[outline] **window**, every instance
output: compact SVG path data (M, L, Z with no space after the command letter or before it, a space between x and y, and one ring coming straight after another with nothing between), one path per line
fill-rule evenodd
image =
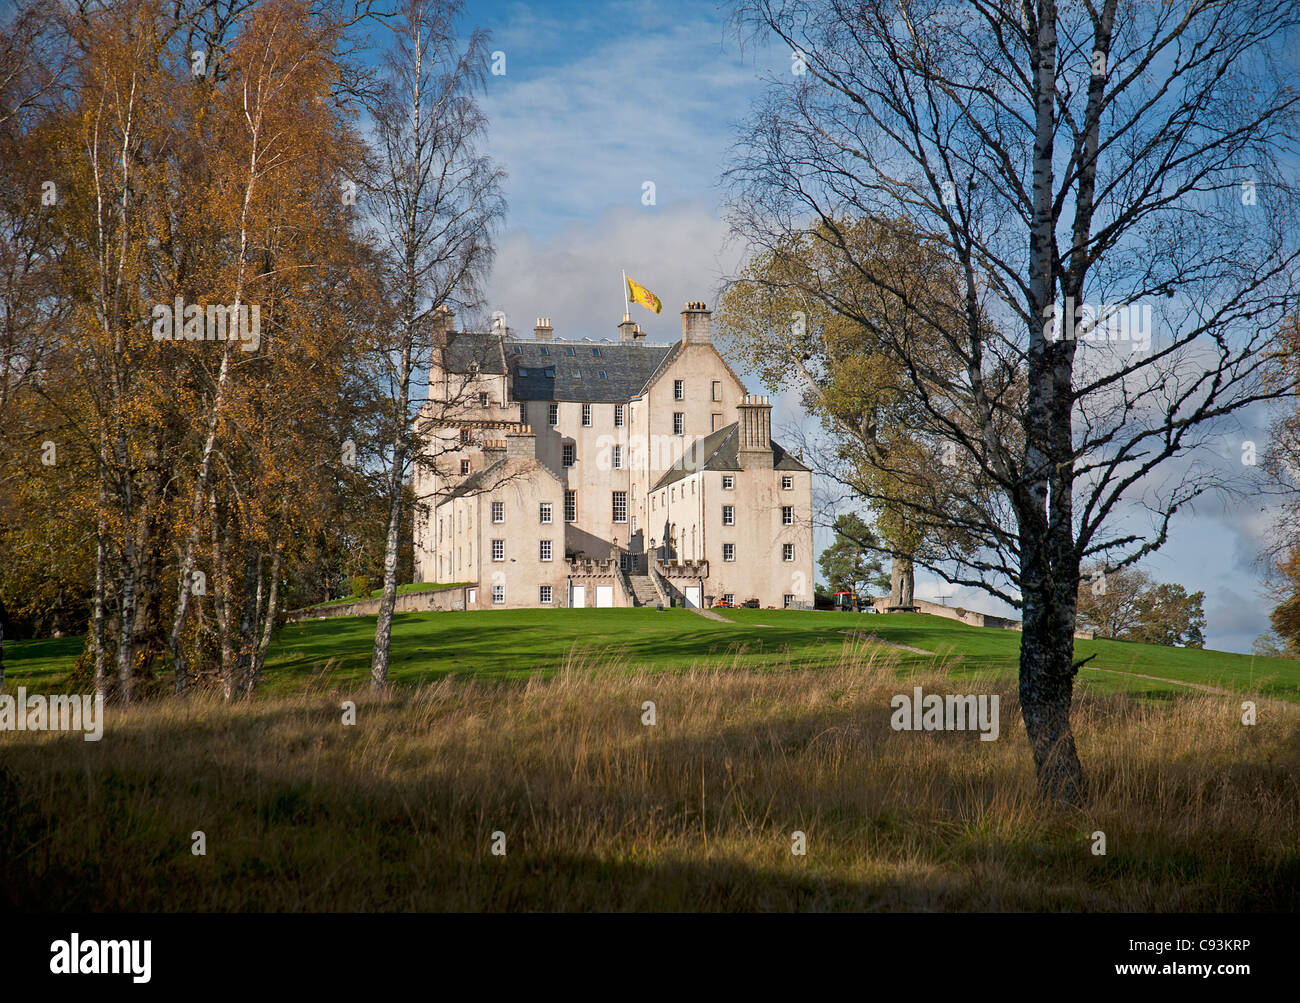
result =
M722 478L722 490L732 490L734 487L734 477L730 475L724 475Z
M544 346L540 348L540 354L545 356L549 356L549 351L547 347Z
M725 504L722 508L722 524L725 526L731 526L735 524L734 515L734 506Z
M613 521L617 523L622 523L627 521L627 493L624 491L614 491L612 498Z
M634 515L631 519L631 532L632 536L635 536L637 532L637 520Z
M495 605L504 604L505 600L505 589L504 585L492 585L492 603Z
M782 516L782 525L794 525L794 511L792 506L783 506L781 510Z
M491 504L491 517L493 523L504 523L504 502L493 501Z
M575 454L575 443L564 443L562 447L562 460L563 466L568 467L573 466L576 461Z
M606 378L606 370L598 370L598 377L603 379Z
M491 547L492 561L497 562L504 561L505 557L505 541L502 539L493 539L491 542Z
M489 406L489 395L485 392L481 392L478 394L479 406L485 408Z
M593 356L599 357L601 353L599 348L593 347L592 352Z
M539 560L544 561L552 561L552 540L541 540L539 543Z
M794 594L783 594L783 608L789 608L794 605L795 598Z
M582 425L589 428L592 424L592 406L589 402L582 404Z
M624 407L621 403L614 406L614 427L624 427Z
M552 505L549 503L540 503L539 510L539 523L548 524L552 523Z
M574 356L575 352L574 348L570 347L566 347L565 352L566 356Z
M471 461L467 459L462 459L460 462L460 472L462 476L468 476L471 472L472 468Z
M712 401L719 402L721 401L721 381L712 381L712 393L711 397Z
M559 408L557 403L551 403L548 407L548 424L553 427L558 424L558 420Z
M675 412L673 416L673 434L680 435L684 434L684 412Z
M730 605L735 605L735 593L724 593L722 598L724 602Z
M553 604L553 590L551 585L541 585L539 588L539 603L545 605Z
M566 522L572 522L576 521L576 491L569 490L565 492L564 503L564 517Z
M793 477L790 475L783 475L781 481L781 486L783 490L791 490L793 487Z
M719 413L713 413L711 416L711 431L717 431L722 425L722 415Z
M514 354L522 354L522 348L517 345L513 346L513 350Z
M621 445L613 445L611 452L611 469L622 469L622 449Z
M518 372L521 377L526 377L530 374L528 368L524 367L520 367Z
M581 373L579 369L575 368L572 371L572 377L575 379L581 379Z
M466 445L471 444L473 440L472 433L472 429L468 428L460 428L460 440L462 445Z
M620 553L620 570L627 571L630 567L629 555L626 553Z
M794 544L790 543L782 544L782 557L783 561L790 562L794 561L795 557L795 551Z
M684 400L684 381L679 379L680 380L674 380L673 391L673 400Z
M735 545L732 543L724 543L722 549L724 562L730 562L735 560Z

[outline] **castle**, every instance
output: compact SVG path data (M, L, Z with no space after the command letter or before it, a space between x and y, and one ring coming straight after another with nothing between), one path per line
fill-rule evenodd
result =
M415 572L417 582L465 583L466 608L488 608L742 604L755 598L762 607L811 606L813 595L813 540L810 469L771 439L771 403L749 392L712 343L710 310L695 301L682 310L681 340L656 344L625 314L616 340L557 340L548 318L538 319L532 339L515 338L510 330L455 332L450 312L438 313L428 399L416 421L422 449L416 468Z

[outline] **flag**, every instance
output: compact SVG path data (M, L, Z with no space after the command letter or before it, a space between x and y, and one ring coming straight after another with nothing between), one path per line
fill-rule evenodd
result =
M662 306L658 297L646 288L630 278L626 278L630 299L644 306L648 309L657 314L661 313Z

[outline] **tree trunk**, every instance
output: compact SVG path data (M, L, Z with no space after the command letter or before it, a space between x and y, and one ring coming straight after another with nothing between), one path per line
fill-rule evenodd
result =
M412 364L412 344L414 336L413 298L408 295L406 329L399 373L399 389L392 446L392 461L387 482L389 508L385 546L383 591L378 615L371 670L372 689L381 690L387 686L392 618L396 600L398 547L400 539L403 472L405 468L409 395Z
M912 559L905 557L893 556L891 560L891 586L890 607L911 607L914 602L914 569Z
M1081 805L1087 797L1087 786L1077 752L1070 722L1073 682L1076 669L1073 663L1074 609L1063 588L1055 588L1045 575L1036 584L1023 586L1023 624L1019 677L1019 694L1021 709L1034 760L1040 796L1054 802L1070 805Z
M268 600L266 606L261 638L254 656L252 670L247 685L247 693L250 697L259 683L266 656L273 634L278 611L280 578L282 563L282 553L277 545L274 553L270 573L271 577Z
M1023 618L1019 684L1021 710L1034 758L1040 796L1057 803L1080 804L1087 794L1069 720L1073 679L1073 629L1077 599L1078 561L1072 545L1072 503L1073 481L1071 407L1073 332L1062 329L1062 340L1049 343L1048 334L1057 288L1053 174L1057 107L1056 82L1057 51L1056 4L1046 0L1039 5L1036 41L1031 55L1036 109L1033 175L1033 212L1029 246L1029 336L1025 466L1031 482L1016 503L1020 533L1020 582Z
M218 675L223 682L233 677L236 662L230 626L228 580L225 561L228 539L228 527L217 506L215 492L210 490L209 497L214 579L211 584L213 612L218 634L220 659ZM180 665L184 667L182 652ZM184 669L187 677L189 669Z
M401 473L404 460L399 451L401 447L395 445L393 465L389 477L389 511L385 546L383 591L377 619L376 637L372 659L371 675L372 689L384 689L387 684L392 619L395 606L397 582L397 554L400 532L402 489Z
M106 529L102 513L105 503L102 471L100 477L100 514L97 521L96 567L92 619L92 636L95 692L107 700L109 687L106 668L105 627L106 558L104 537Z

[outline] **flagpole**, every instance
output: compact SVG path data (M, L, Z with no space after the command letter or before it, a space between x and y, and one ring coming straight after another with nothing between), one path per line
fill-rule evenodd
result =
M628 299L628 286L625 269L622 271L623 279L623 289L625 304L625 313L624 320L630 319L630 303Z

